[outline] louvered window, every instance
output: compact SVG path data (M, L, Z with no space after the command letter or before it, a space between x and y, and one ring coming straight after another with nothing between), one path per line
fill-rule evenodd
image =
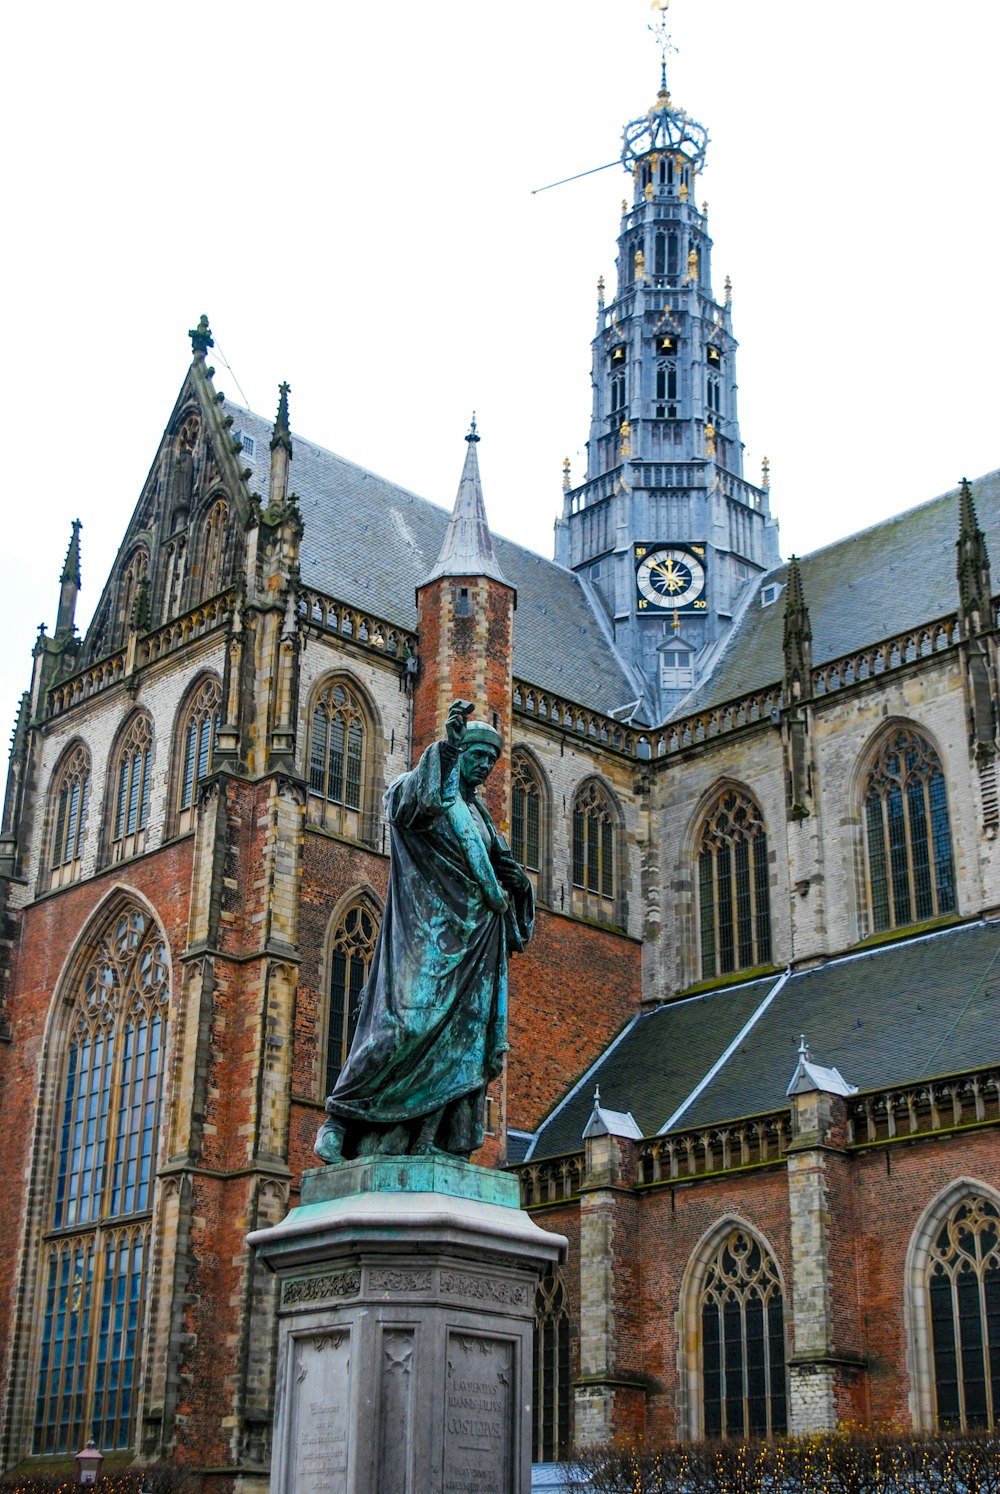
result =
M81 861L86 824L90 781L90 757L86 749L81 745L75 748L56 776L52 792L52 810L53 816L51 850L49 861L49 885L55 888L77 879L81 872Z
M116 791L113 812L113 859L118 860L144 850L149 813L153 740L150 722L146 716L139 716L133 723L120 747L115 760L115 777Z

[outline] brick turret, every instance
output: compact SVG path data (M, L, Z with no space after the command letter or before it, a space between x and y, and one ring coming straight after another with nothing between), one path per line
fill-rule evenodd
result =
M505 752L484 788L484 797L499 826L506 827L509 801L513 618L517 595L500 568L487 521L477 458L478 435L473 417L464 466L454 508L438 559L417 590L420 671L415 691L413 715L413 760L433 741L442 736L448 709L456 697L474 701L477 716L495 726L504 737Z

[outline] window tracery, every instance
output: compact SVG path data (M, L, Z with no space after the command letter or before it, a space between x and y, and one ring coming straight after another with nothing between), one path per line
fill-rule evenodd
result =
M737 1226L729 1230L719 1244L704 1273L699 1299L701 1352L702 1432L705 1437L771 1437L787 1431L787 1407L783 1305L781 1285L774 1259L751 1234Z
M940 759L927 737L911 726L896 726L882 741L866 775L863 798L867 911L871 932L881 932L957 911L955 879L945 781Z
M375 908L367 899L361 898L348 907L333 935L330 946L330 976L325 1055L325 1070L323 1098L331 1093L346 1059L354 1033L359 998L367 979L377 937L379 921Z
M317 697L312 713L309 762L310 817L325 827L362 840L366 758L369 750L369 727L367 715L358 696L343 680L329 682Z
M197 785L210 771L215 739L221 720L221 686L216 679L208 679L200 686L190 703L182 724L177 793L178 833L183 833L193 826Z
M717 799L704 820L698 843L699 912L702 978L708 979L742 969L750 969L771 963L771 944L766 831L760 809L746 792L728 787Z
M91 765L89 751L79 743L70 753L54 777L50 801L50 812L52 828L49 860L49 886L55 888L76 880L80 875L89 796Z
M952 1207L930 1246L926 1268L927 1298L934 1384L935 1417L938 1428L1000 1428L1000 1209L980 1195L967 1195Z
M568 1456L570 1444L570 1325L568 1299L562 1273L550 1266L537 1286L535 1301L535 1327L533 1345L533 1462L557 1462Z
M54 1189L42 1251L39 1363L33 1447L35 1455L70 1453L92 1435L105 1450L132 1446L146 1298L149 1242L169 995L167 950L160 931L145 912L131 904L105 925L73 996L61 1093Z
M573 806L573 885L606 900L614 900L616 892L616 816L609 796L598 783L591 781L578 792Z
M538 773L527 753L515 751L512 755L511 772L511 850L518 863L537 878L542 864L542 787Z
M144 848L149 815L153 742L151 722L146 715L138 715L133 720L120 744L114 759L114 801L112 811L112 858L116 861L141 852Z

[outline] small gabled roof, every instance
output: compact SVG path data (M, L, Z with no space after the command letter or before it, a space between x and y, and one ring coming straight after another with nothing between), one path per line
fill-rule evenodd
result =
M844 1097L857 1093L857 1086L848 1083L836 1067L825 1067L814 1062L811 1058L809 1048L803 1035L800 1045L798 1062L794 1073L786 1091L787 1096L816 1092L823 1092Z
M595 1089L592 1113L582 1135L582 1140L605 1135L611 1135L636 1140L642 1138L642 1132L631 1113L606 1108L600 1105L600 1092L599 1087Z

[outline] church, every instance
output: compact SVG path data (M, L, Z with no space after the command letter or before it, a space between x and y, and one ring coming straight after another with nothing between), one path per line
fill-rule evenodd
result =
M921 1429L995 1427L1000 1419L1000 898L997 614L990 559L1000 553L1000 472L985 476L804 558L781 561L766 469L758 485L743 474L731 295L714 290L708 220L695 201L707 132L672 101L664 79L650 108L625 127L621 157L630 185L618 228L617 284L598 289L586 475L565 481L553 561L490 532L473 427L456 450L457 499L450 513L293 432L288 385L266 419L216 391L207 317L190 332L192 358L89 628L76 630L81 532L69 535L52 631L40 630L16 725L0 837L0 1111L8 1182L0 1195L0 1465L62 1468L91 1435L109 1461L183 1464L218 1494L268 1489L275 1335L273 1281L244 1242L293 1207L328 1095L344 1062L387 891L384 789L438 737L453 699L469 699L506 743L485 797L536 889L535 939L511 964L510 1052L487 1101L487 1140L475 1160L517 1170L525 1209L570 1241L569 1261L538 1288L534 1397L536 1462L617 1436L748 1438L888 1422Z

